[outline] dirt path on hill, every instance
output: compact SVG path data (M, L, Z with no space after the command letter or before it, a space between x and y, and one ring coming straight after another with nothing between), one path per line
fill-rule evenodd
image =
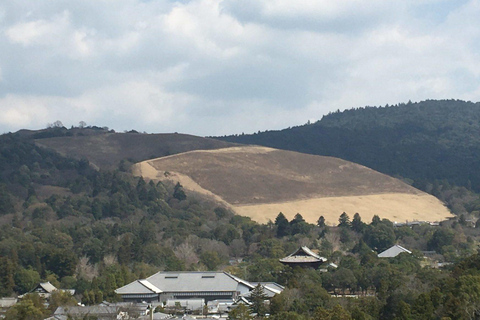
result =
M158 181L162 181L167 180L175 182L173 183L179 182L185 189L189 190L205 195L209 196L222 203L226 206L233 209L231 205L219 196L213 193L208 190L203 188L192 179L186 175L181 174L177 172L170 172L158 171L147 161L146 161L135 164L132 169L132 173L136 176L141 176L145 178Z

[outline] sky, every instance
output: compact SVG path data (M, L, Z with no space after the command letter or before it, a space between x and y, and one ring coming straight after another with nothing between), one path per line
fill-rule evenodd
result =
M215 136L281 129L321 119L328 112L366 106L380 106L431 99L458 99L477 102L480 98L480 0L198 0L47 0L0 0L0 134L25 129L42 129L58 120L67 127L76 126L83 120L87 125L105 126L120 132L133 129L141 132L156 133L178 132L204 136Z

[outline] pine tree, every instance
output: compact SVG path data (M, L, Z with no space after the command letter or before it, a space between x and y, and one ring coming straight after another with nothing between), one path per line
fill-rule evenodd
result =
M267 309L265 305L265 300L269 299L268 298L264 292L263 288L261 284L258 284L251 292L249 298L249 299L252 304L250 305L250 309L252 313L257 314L257 316L263 317L267 312Z
M344 212L340 215L339 220L339 222L338 227L350 227L350 219L347 213L345 212Z
M288 219L286 218L282 212L280 212L276 218L275 223L275 224L277 228L276 234L278 238L285 237L283 236L289 235L290 232L289 231L290 227Z

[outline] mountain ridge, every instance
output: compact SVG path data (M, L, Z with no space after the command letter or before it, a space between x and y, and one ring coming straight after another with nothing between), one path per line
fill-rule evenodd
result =
M420 187L427 181L443 180L480 191L480 172L474 169L480 167L480 103L475 103L456 100L428 100L420 102L381 107L366 107L330 113L315 123L276 131L268 131L247 135L215 137L223 141L257 145L312 154L337 157L360 164L387 174L413 180L415 186Z

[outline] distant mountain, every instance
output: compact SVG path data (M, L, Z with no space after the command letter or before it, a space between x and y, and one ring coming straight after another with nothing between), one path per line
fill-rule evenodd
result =
M301 213L307 222L315 223L322 214L328 223L335 224L343 211L352 215L357 212L368 222L376 215L395 221L417 220L440 221L452 216L439 200L410 186L403 182L360 165L336 158L311 155L269 148L240 146L213 150L203 150L187 152L142 162L135 165L134 173L150 179L179 181L184 188L208 194L226 202L238 213L263 223L274 220L280 211L289 219L293 219L296 213Z
M331 113L325 116L319 122L277 131L268 131L250 135L241 135L218 137L219 140L245 144L252 144L319 155L337 157L360 164L387 174L412 179L415 186L421 187L426 181L443 180L480 191L480 127L480 103L475 103L456 100L430 100L422 102L380 107L367 107Z

